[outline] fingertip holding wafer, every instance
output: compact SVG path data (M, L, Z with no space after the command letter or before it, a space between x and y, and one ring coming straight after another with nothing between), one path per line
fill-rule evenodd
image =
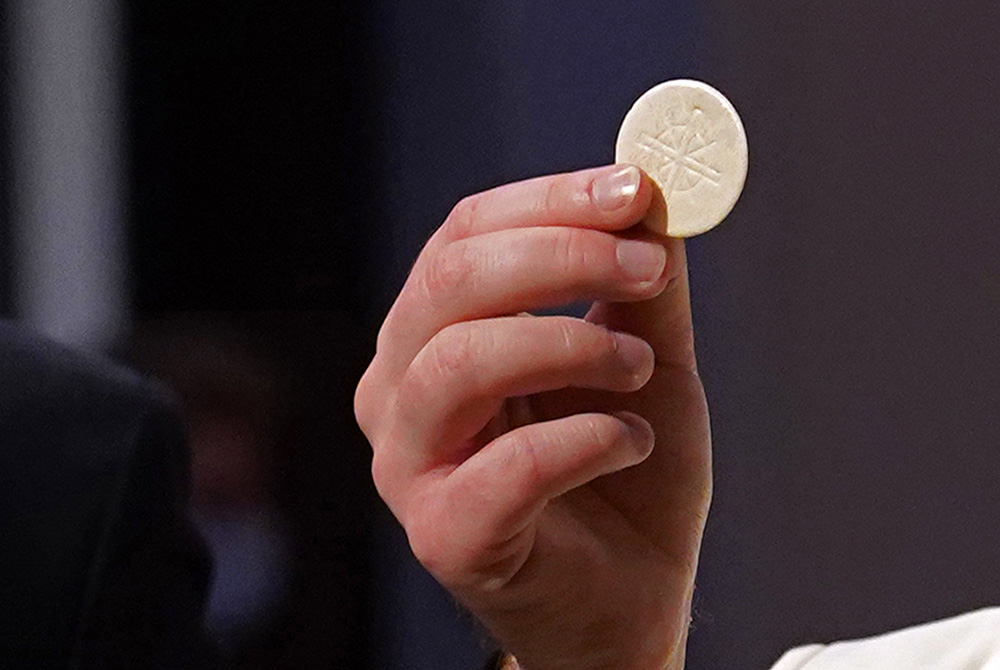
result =
M647 173L657 186L653 201L643 223L655 232L672 237L688 237L708 231L723 221L733 208L743 189L748 169L748 146L744 127L734 107L719 91L704 83L692 80L674 80L659 84L640 96L625 116L616 143L616 162L635 165Z

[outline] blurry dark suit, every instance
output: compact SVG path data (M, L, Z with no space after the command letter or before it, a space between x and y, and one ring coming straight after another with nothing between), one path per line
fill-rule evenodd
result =
M0 668L207 668L213 658L201 628L201 614L210 568L198 537L185 516L187 460L183 430L168 395L154 385L127 372L45 341L12 324L0 322Z

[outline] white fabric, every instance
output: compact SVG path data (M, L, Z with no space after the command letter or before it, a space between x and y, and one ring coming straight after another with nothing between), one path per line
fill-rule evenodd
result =
M866 639L833 643L828 645L814 644L794 649L784 654L772 670L1000 670L1000 607L976 611L953 618Z

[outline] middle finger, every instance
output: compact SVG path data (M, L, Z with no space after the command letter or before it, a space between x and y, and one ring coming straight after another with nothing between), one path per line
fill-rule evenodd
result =
M437 332L454 323L552 307L582 300L629 302L649 299L661 291L666 283L667 252L663 245L656 242L624 238L591 229L563 227L537 227L498 231L456 241L446 245L415 268L383 326L378 339L392 341L390 370L400 374L420 350ZM389 347L378 347L388 356Z

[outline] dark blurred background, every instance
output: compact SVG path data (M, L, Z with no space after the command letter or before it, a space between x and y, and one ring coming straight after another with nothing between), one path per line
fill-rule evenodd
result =
M701 77L727 93L744 117L752 151L747 189L726 225L689 243L700 362L712 408L717 481L696 596L689 668L762 670L790 645L867 635L1000 602L1000 409L1000 40L1000 7L995 2L724 0L605 2L344 2L2 0L3 103L0 119L0 308L80 347L105 350L169 382L181 395L191 428L195 487L192 507L219 566L208 617L213 634L237 668L475 669L491 648L472 622L411 559L404 537L368 482L369 449L353 422L350 395L373 350L374 333L422 244L461 196L514 179L610 162L617 125L633 100L654 83L677 77Z

